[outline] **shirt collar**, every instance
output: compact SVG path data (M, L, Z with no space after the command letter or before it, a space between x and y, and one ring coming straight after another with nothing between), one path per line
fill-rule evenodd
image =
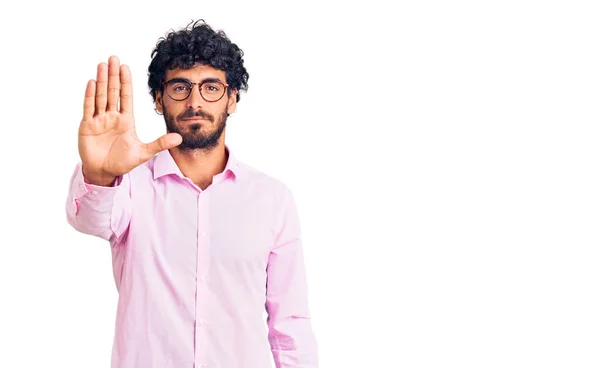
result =
M153 178L156 179L166 175L174 174L183 180L184 176L168 150L163 150L157 154L154 161L153 174ZM233 175L234 178L238 178L242 171L242 166L233 153L228 145L224 146L229 155L226 166L222 173L219 173L213 177L217 178L221 176Z

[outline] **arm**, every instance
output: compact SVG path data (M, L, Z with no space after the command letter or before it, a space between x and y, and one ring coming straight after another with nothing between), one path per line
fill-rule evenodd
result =
M283 205L283 210L279 218L279 229L274 247L269 256L267 271L267 296L266 307L267 311L268 337L275 363L277 368L318 368L317 342L311 326L308 302L308 296L299 220L294 200L290 191L286 189Z
M85 92L82 120L79 127L78 138L78 146L81 162L76 168L71 179L70 190L66 205L68 222L78 231L103 238L114 244L120 241L128 228L131 216L130 179L129 172L150 159L159 152L180 145L182 137L175 133L167 134L150 143L144 143L139 140L135 131L133 112L133 92L130 69L125 65L121 65L117 56L110 56L108 65L101 62L97 68L97 79L88 81Z
M87 234L96 236L115 243L122 238L128 228L131 214L130 182L128 173L118 179L114 186L102 186L85 183L81 163L76 166L70 182L70 188L66 204L67 219L70 225L78 231Z

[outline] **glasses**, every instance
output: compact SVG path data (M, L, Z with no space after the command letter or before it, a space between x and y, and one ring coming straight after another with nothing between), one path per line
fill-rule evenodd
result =
M215 102L221 99L224 95L228 87L228 85L219 81L207 81L195 83L180 79L172 79L174 80L167 81L163 83L165 89L169 97L177 101L182 101L188 98L195 84L197 84L202 98L208 102Z

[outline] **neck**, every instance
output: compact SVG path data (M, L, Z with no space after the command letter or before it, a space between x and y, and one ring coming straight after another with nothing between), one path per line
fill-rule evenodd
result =
M228 153L226 152L224 143L220 142L217 146L209 150L202 149L181 151L176 147L169 150L175 162L181 171L183 175L191 180L199 187L203 190L207 188L212 182L213 176L223 172L226 166L228 158Z

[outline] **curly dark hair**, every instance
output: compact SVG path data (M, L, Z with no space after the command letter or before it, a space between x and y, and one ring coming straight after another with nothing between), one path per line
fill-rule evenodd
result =
M197 63L208 65L225 72L228 86L229 84L228 95L234 89L238 91L236 101L240 100L240 91L247 91L249 75L244 67L243 52L236 44L232 43L222 30L214 31L203 19L187 24L187 27L178 31L171 30L165 37L161 37L151 54L152 60L148 69L148 84L152 98L156 101L156 91L162 91L167 69L181 68L186 69L193 67Z

